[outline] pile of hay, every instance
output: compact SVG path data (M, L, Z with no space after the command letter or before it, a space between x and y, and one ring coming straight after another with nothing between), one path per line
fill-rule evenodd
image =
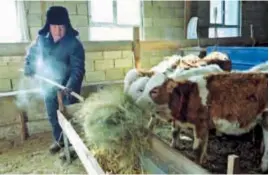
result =
M138 107L130 97L124 94L122 88L114 88L106 88L97 93L94 94L87 98L80 111L80 116L83 120L84 136L85 141L91 151L97 159L99 163L105 171L118 174L137 174L142 173L140 165L139 156L150 147L147 137L148 133L149 133L146 127L148 120L144 111Z

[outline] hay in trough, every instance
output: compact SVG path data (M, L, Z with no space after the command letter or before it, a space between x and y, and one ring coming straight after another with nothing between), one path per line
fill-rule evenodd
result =
M80 116L84 119L83 129L84 128L85 141L104 170L111 173L124 174L126 173L131 174L142 173L140 167L139 156L143 154L144 151L150 147L147 139L148 131L146 128L146 120L144 111L137 106L131 98L124 94L122 88L113 88L108 88L104 89L99 92L92 95L86 100L80 112Z

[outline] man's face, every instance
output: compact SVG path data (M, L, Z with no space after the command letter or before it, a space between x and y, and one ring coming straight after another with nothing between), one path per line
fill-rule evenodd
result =
M60 40L62 38L63 38L66 32L66 29L64 25L50 25L50 32L53 38L54 42L56 42Z

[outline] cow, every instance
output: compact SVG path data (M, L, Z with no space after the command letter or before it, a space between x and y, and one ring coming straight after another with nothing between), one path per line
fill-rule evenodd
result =
M133 82L135 82L138 78L148 76L146 77L150 77L155 73L152 71L150 71L142 69L138 69L134 68L134 69L129 70L126 74L124 78L124 93L126 93L130 90L129 89Z
M219 66L222 70L230 72L232 69L232 63L227 54L220 52L214 51L210 53L206 56L200 60L198 64L207 64L205 65L215 64L219 65Z
M247 71L251 72L255 71L253 72L257 71L268 72L268 61L261 63L255 66L254 66L248 70Z
M175 81L169 78L164 74L159 73L152 76L145 87L144 93L148 94L150 99L147 103L151 102L155 104L156 108L156 112L158 112L168 120L173 121L175 128L173 129L171 146L175 148L179 130L179 128L192 128L194 132L194 142L193 147L196 154L196 162L201 164L204 162L208 139L208 134L210 129L215 129L220 132L231 135L240 135L248 132L257 125L261 125L263 129L263 138L265 147L261 163L261 167L262 171L266 171L268 167L267 165L268 153L268 132L267 127L268 117L267 113L268 99L268 73L234 73L224 72L205 76L201 75L197 76L193 76L186 80L180 81Z
M140 77L133 82L127 92L128 95L135 101L141 96L147 83L149 79L149 77L145 76L141 77Z

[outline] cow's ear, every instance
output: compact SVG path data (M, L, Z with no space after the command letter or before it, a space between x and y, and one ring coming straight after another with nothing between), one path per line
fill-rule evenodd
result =
M172 93L174 88L177 86L177 83L171 79L170 78L167 82L166 88L167 86L167 91L168 93Z

